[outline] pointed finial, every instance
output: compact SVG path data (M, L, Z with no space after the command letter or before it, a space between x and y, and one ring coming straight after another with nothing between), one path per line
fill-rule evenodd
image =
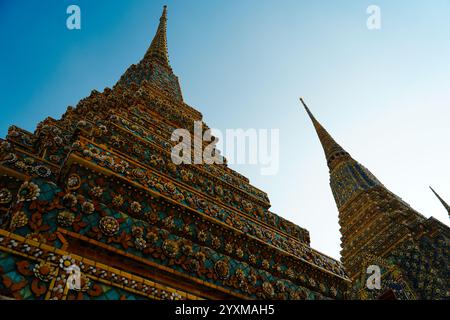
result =
M167 7L168 6L164 5L163 10L158 28L154 38L144 58L149 60L152 59L158 61L166 67L170 68L167 45Z
M429 187L431 190L439 200L446 209L450 217L450 207L439 195L430 185Z
M161 15L156 33L148 49L143 58L138 64L130 66L117 83L118 86L127 86L133 83L140 85L145 81L155 87L159 88L160 93L168 96L178 101L183 101L182 93L178 79L174 73L169 63L167 43L167 7L165 4Z
M163 8L163 12L161 17L160 20L162 19L166 19L167 21L167 5L164 5Z
M300 97L300 100L306 111L313 122L317 122L317 121L311 112L304 100L303 97Z
M335 166L343 160L351 159L349 154L338 144L324 128L316 119L312 113L302 97L301 96L300 101L304 107L310 118L316 130L318 136L323 148L330 171L333 170Z

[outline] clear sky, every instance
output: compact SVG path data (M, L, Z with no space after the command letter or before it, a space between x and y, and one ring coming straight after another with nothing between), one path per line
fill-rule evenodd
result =
M269 193L273 211L310 230L313 247L339 259L340 248L338 214L328 183L328 172L321 147L312 126L298 101L298 96L303 96L316 116L341 145L370 170L389 188L427 217L432 215L449 225L449 219L444 209L427 187L431 185L450 203L450 59L450 2L446 0L421 1L355 0L326 1L274 0L157 1L141 0L70 0L0 0L0 109L0 136L4 137L11 123L32 131L38 122L48 116L59 118L68 105L75 105L93 89L102 90L113 85L130 64L138 62L148 47L156 29L163 5L168 4L168 39L171 64L181 83L185 101L202 112L209 126L217 128L280 128L280 170L276 176L261 176L258 167L235 165L235 169L248 176L253 184ZM72 3L81 7L82 29L70 31L66 28L66 9ZM366 8L373 4L381 8L381 30L368 30Z

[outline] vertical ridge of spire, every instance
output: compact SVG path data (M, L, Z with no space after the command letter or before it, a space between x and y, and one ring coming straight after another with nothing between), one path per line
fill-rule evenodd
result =
M447 204L434 189L431 186L429 187L431 190L439 200L446 209L450 217L450 205Z

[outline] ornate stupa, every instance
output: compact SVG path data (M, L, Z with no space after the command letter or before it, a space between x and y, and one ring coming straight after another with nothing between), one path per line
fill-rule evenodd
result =
M167 10L165 6L156 34L142 60L128 69L113 88L99 92L95 90L75 107L69 107L60 120L49 118L39 123L34 133L12 126L5 140L0 140L0 295L7 298L24 299L344 299L349 296L350 281L341 263L311 248L308 231L271 212L267 194L250 184L247 178L229 168L226 164L198 165L175 165L171 160L171 134L175 128L185 128L192 133L194 121L202 121L202 114L184 102L179 82L169 63L166 32L167 26Z
M303 100L301 100L314 126L324 151L330 175L330 185L339 213L339 223L341 227L341 259L348 274L352 281L352 297L358 299L449 299L450 259L450 228L433 217L427 219L399 197L391 192L366 168L354 159L341 147L315 118ZM372 289L366 283L371 275L368 271L370 265L379 267L381 275L380 288Z

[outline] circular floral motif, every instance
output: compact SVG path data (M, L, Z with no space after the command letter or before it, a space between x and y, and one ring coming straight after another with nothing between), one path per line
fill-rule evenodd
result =
M133 145L133 152L137 155L141 155L143 152L142 148L139 145L135 144L137 145Z
M200 230L202 231L199 231L198 235L198 239L203 242L205 242L207 239L207 232L204 230Z
M179 246L177 242L172 240L165 240L163 243L162 248L165 254L170 257L175 257L179 252Z
M262 284L262 288L264 295L268 298L274 297L275 291L271 283L266 281Z
M4 188L0 190L0 204L7 204L11 202L12 200L12 194L8 189Z
M95 207L93 203L89 201L85 201L81 206L82 212L89 215L93 213L95 209Z
M140 203L136 201L135 201L131 203L130 207L132 212L136 213L140 213L142 209L142 207Z
M133 236L138 237L142 237L144 233L144 228L140 226L133 226L132 228L132 232Z
M155 212L151 212L151 213L146 214L147 220L150 224L154 224L158 222L159 218L159 217Z
M229 254L231 254L233 251L233 244L229 242L227 243L226 243L225 247L225 251Z
M46 178L50 176L52 172L51 171L48 167L41 165L39 165L34 168L34 171L39 177Z
M75 190L79 188L81 184L81 180L80 176L79 176L75 174L71 174L73 175L70 175L67 181L67 186L69 190Z
M18 192L18 200L19 202L36 200L39 197L40 193L40 189L35 183L27 181L23 183Z
M218 249L221 245L221 240L216 236L215 235L212 239L212 243L211 241L212 246L214 249Z
M99 227L103 234L110 237L115 235L118 233L119 229L120 226L118 221L113 217L107 216L100 218L99 225Z
M22 211L17 211L19 212L14 213L11 219L10 227L14 229L19 228L20 228L27 225L28 221L28 218L26 214Z
M157 233L155 232L148 232L147 235L146 239L152 243L155 243L159 238Z
M113 197L112 202L114 206L119 207L123 205L124 201L123 197L121 195L117 195Z
M72 207L76 206L77 202L77 198L74 194L70 193L69 193L65 195L64 196L62 199L63 204L68 208L72 208Z
M59 267L65 270L75 264L75 260L70 256L68 255L63 255L59 261Z
M93 187L90 191L90 194L94 197L99 198L103 195L103 191L104 192L102 188L98 186Z
M229 276L229 267L228 263L222 260L215 262L214 268L216 275L220 278L224 280L228 278Z
M75 214L69 211L63 211L58 214L57 219L58 224L64 227L68 227L72 225L75 219Z
M138 238L135 238L134 242L136 249L140 250L144 250L147 246L147 243L145 239L141 237L136 237Z
M236 251L236 255L240 258L242 258L244 255L244 251L240 248L239 247Z
M49 263L47 262L42 262L40 263L35 265L33 269L33 271L36 277L45 282L49 281L54 277L56 269Z

